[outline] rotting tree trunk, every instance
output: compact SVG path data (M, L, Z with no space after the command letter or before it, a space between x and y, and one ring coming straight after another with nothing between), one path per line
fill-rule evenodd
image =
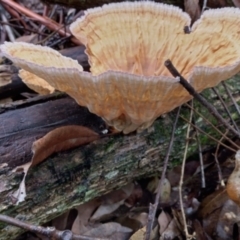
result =
M0 117L0 154L1 158L0 179L0 213L15 217L36 224L43 224L77 205L102 195L114 189L119 188L132 181L160 173L171 133L171 128L175 118L175 110L157 120L150 129L137 134L108 136L92 143L66 152L55 154L39 165L30 170L26 180L27 194L27 200L17 206L13 206L9 195L18 188L22 175L19 173L9 174L13 167L31 159L31 142L58 126L70 124L78 124L87 126L97 131L101 131L102 121L92 114L88 113L86 109L79 107L71 98L61 96L32 101L23 105L15 105L15 109L3 108ZM171 165L181 161L185 144L186 123L180 119L175 133L176 137L170 159ZM21 229L0 223L0 239L13 239L23 231ZM195 115L195 120L198 126L219 139L219 135L200 118ZM240 88L239 76L227 82L236 98ZM210 90L204 92L220 111L224 113L223 109ZM200 136L203 148L215 144L202 134ZM216 121L212 119L207 111L195 104L196 109L200 109L203 114L217 126ZM192 140L189 150L189 154L197 151L196 141ZM180 114L187 118L189 114L189 109L183 108ZM236 118L236 109L229 107L232 114ZM227 98L220 87L219 90L227 103Z

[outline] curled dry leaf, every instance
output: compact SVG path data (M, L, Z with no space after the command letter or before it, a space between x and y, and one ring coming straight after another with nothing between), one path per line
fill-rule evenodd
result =
M30 162L16 168L13 171L23 170L24 174L23 180L20 184L19 188L13 195L16 200L16 205L20 202L24 201L26 196L25 181L26 176L29 168L41 162L49 156L54 153L76 147L93 141L99 138L99 135L95 132L85 127L72 125L73 126L66 126L55 129L48 133L43 137L39 139L33 143L32 148L33 156Z
M67 224L67 222L70 210L68 211L67 211L61 215L52 220L52 227L53 225L56 229L60 230L64 230L66 228Z
M145 240L146 226L143 227L137 231L131 236L130 240ZM158 227L157 225L152 229L149 240L153 240L157 239L158 233Z
M146 227L147 226L143 227L137 231L131 236L130 240L144 240L145 239Z
M172 219L168 213L164 213L166 212L162 210L162 211L159 216L158 218L158 222L160 227L159 231L160 235L160 237L167 228L169 224Z
M95 210L101 203L102 202L98 199L94 199L90 201L80 205L77 207L76 208L78 212L77 218L75 220L71 229L73 233L78 234L83 234L84 232L88 230L88 228L87 226L89 222L90 218Z
M232 0L232 1L236 7L240 8L240 0Z
M160 191L160 201L162 204L165 203L169 203L170 199L171 191L171 185L168 179L166 177L163 182L163 185ZM158 186L159 182L160 181L158 177L155 177L148 183L147 188L149 191L155 194L156 194L158 190Z
M213 212L222 207L227 200L228 200L228 196L226 192L226 189L220 188L220 189L209 195L202 201L198 211L198 216L201 218L205 218L211 214Z
M168 179L166 178L165 177L162 188L161 189L160 199L161 203L168 203L170 201L171 189L171 185ZM157 193L157 190L154 192Z
M216 231L216 226L219 220L219 217L221 213L221 210L224 205L228 199L229 199L225 188L220 188L220 189L209 195L202 201L199 209L197 212L198 217L203 220L203 227L205 232L210 236Z
M171 239L175 239L177 237L180 239L182 239L181 234L181 232L180 232L175 220L173 219L172 219L169 224L167 228L163 231L162 235L161 235L159 240Z
M139 213L131 213L127 214L129 215L128 218L130 223L130 221L135 222L133 221L138 222L138 229L134 229L134 228L130 226L132 225L126 225L125 221L122 225L126 226L130 228L134 231L134 230L138 230L143 227L146 226L148 219L148 213L143 212Z
M102 238L118 240L128 240L132 232L132 230L119 224L120 223L111 222L110 222L103 224L99 224L94 226L90 229L84 233L85 236Z
M106 205L100 205L99 207L91 218L90 220L93 221L99 221L103 218L114 212L116 210L122 205L124 204L124 200L121 200L121 201L114 203Z
M210 240L210 239L204 230L200 222L199 222L196 218L193 222L194 229L196 234L196 238L198 239L205 240Z
M118 190L112 192L108 194L103 197L103 202L99 207L91 218L91 221L96 221L102 218L118 209L131 194L134 188L134 184L132 183L131 183L127 185Z

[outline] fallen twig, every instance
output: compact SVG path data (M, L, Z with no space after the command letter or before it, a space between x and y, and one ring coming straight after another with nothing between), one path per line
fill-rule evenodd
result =
M56 31L62 36L66 37L70 37L71 35L70 33L62 29L63 27L64 29L64 25L61 25L57 23L51 19L46 17L41 16L37 14L22 6L11 0L0 0L0 2L1 2L13 8L23 14L31 18L32 18L48 27L50 29L54 31ZM71 37L71 41L76 44L80 45L81 44L75 37Z
M204 134L209 138L217 143L218 143L228 149L234 152L238 151L237 150L232 148L221 142L215 138L211 136L207 133L202 130L198 127L192 123L188 122L190 121L188 120L182 116L179 117L181 118L186 122L190 124L200 132Z
M222 173L218 159L218 155L220 144L218 144L214 155L215 162L218 170L218 174L219 182L223 188L225 185L223 178ZM222 136L222 139L221 137L220 142L224 139L224 136ZM225 134L226 136L228 132L228 129Z
M194 131L196 132L196 139L198 146L199 159L200 163L201 177L202 188L205 188L206 186L205 178L204 167L203 161L202 150L201 143L199 137L199 130L198 132L197 128L194 127ZM196 125L195 119L193 116L193 124Z
M226 134L222 132L204 116L194 108L193 108L187 103L184 104L189 107L191 109L197 114L207 123L217 132L222 136L234 146L238 149L238 145L234 142L227 136L226 135ZM208 134L206 133L205 133L202 131L200 131L204 134ZM216 140L212 138L214 141ZM218 143L219 143L218 139L217 142Z
M166 155L164 161L163 169L162 173L161 178L159 181L157 189L157 193L154 204L151 204L150 202L149 210L147 228L145 238L146 240L150 239L150 236L154 221L154 220L159 202L160 198L161 191L164 181L167 169L169 158L172 148L176 127L178 121L181 108L181 105L178 109L176 116L175 121L173 125L172 132L168 147Z
M181 172L179 184L179 199L182 216L184 227L184 231L187 239L192 239L193 237L189 234L187 226L186 218L183 203L182 188L184 176L185 166L187 155L189 143L189 138L191 126L191 125L192 124L188 124L186 136L186 142L184 154L181 168ZM191 108L190 113L189 122L191 123L193 118L193 111ZM192 103L193 105L193 102Z
M4 215L0 214L0 221L4 222L11 225L27 230L31 232L36 233L54 240L108 240L110 239L102 238L95 238L87 236L73 234L70 230L60 231L55 229L55 227L46 227L38 226L25 222L23 222L17 219Z
M240 132L237 131L224 119L210 103L203 97L198 93L195 90L188 82L177 70L174 66L170 60L166 60L168 61L165 61L165 65L173 76L175 77L179 77L179 83L196 99L204 106L208 109L211 114L218 120L228 129L233 133L240 138Z
M240 110L239 106L233 97L226 83L224 82L222 82L223 87L224 87L226 92L232 101L237 111L237 112L239 115L240 117Z
M239 132L239 129L237 125L231 115L224 101L219 93L215 87L212 88L212 89L215 94L216 94L225 110L229 117L236 130Z

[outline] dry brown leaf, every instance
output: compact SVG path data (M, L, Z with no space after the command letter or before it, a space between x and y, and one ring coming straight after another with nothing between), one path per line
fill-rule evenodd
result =
M66 212L52 220L52 227L53 225L56 229L61 230L65 230L67 224L68 216L70 211L68 211Z
M99 135L97 133L90 129L82 126L73 125L71 126L66 126L57 128L53 130L40 139L39 139L33 143L32 148L34 155L32 159L32 166L33 166L41 162L53 153L70 149L93 141L98 139Z
M175 220L173 219L172 219L169 224L165 231L163 232L161 238L160 236L160 240L171 239L175 239L177 236L180 240L181 238L182 240L181 233L178 228Z
M232 1L236 7L240 8L240 0L232 0Z
M163 184L163 185L161 189L160 198L160 202L163 203L168 203L170 201L171 189L171 185L168 179L166 178L165 177ZM158 177L154 177L148 184L147 189L151 192L155 194L156 194L158 190L159 179Z
M101 201L102 199L102 203L106 205L116 203L122 200L124 200L128 198L130 196L134 189L134 184L132 183L130 183L124 186L120 189L113 191L103 196L102 195Z
M151 192L151 193L155 193L158 186L159 180L159 178L155 176L155 177L152 178L149 182L147 186L147 190Z
M196 234L196 239L206 240L210 240L210 239L204 230L200 222L199 222L196 218L193 222L194 229Z
M132 230L126 227L122 226L118 223L112 222L108 222L108 223L96 225L86 232L83 234L86 236L92 237L105 238L117 240L128 240L132 232Z
M91 221L96 221L101 219L118 209L130 195L132 192L134 188L134 184L132 183L129 184L123 187L119 190L114 191L111 193L106 195L101 199L104 199L104 201L99 207L91 218ZM116 199L118 199L118 202L116 202Z
M167 228L169 224L172 219L168 213L164 213L166 212L162 210L162 211L158 218L158 222L160 227L159 231L160 235L160 237Z
M229 199L224 203L222 207L217 208L217 209L207 216L203 218L203 228L206 233L210 236L214 235L214 239L220 240L224 240L233 239L233 226L234 224L239 222L240 218L239 219L240 209L237 204L236 204L232 201Z
M131 207L135 205L142 197L143 196L143 192L142 188L139 184L135 184L134 187L134 188L131 194L125 201L125 205L129 207Z
M199 18L201 14L201 12L199 4L199 0L184 0L185 13L186 11L190 16L192 21L190 22L193 23L198 19L199 19Z
M88 230L88 228L87 226L90 218L95 209L101 204L101 201L98 199L94 199L90 201L80 205L77 207L76 208L78 211L78 215L73 224L71 231L76 234L81 234Z
M198 212L198 216L201 218L205 218L218 209L220 209L228 199L228 196L225 188L220 188L220 189L209 195L203 200L199 208Z
M147 224L148 218L148 213L143 212L141 213L137 213L132 216L129 217L133 219L134 219L140 222L142 226L145 226Z
M172 187L175 187L179 185L179 182L181 174L181 166L176 166L178 167L175 167L170 171L167 173L167 178L169 181ZM184 181L193 176L198 169L199 165L200 165L198 161L190 161L186 163L184 173L185 171L184 177Z
M133 230L133 232L135 232L142 228L142 227L146 226L148 218L148 213L145 212L137 213L130 212L130 213L124 216L118 218L116 221L122 225L127 227Z
M107 205L100 205L99 207L91 218L90 221L99 221L100 219L105 217L110 214L116 210L122 205L124 204L124 200L123 200L119 201L119 202Z
M145 239L146 227L147 226L144 227L140 229L131 236L130 240L144 240Z
M146 226L140 229L131 236L130 240L145 240ZM157 224L154 229L151 231L150 238L149 240L157 239L158 228Z
M170 201L171 189L171 185L168 179L166 178L165 177L163 184L162 189L161 187L160 199L161 203L168 203ZM156 188L155 193L157 193L157 189Z
M29 168L41 162L49 156L54 153L76 147L93 141L99 138L98 134L90 129L82 126L73 125L71 126L66 126L57 128L51 131L44 136L33 143L32 148L33 156L31 161L21 166L19 166L15 169L13 171L23 170L24 174L23 180L20 184L19 189L12 195L16 200L16 204L25 200L25 196L26 198L25 180Z

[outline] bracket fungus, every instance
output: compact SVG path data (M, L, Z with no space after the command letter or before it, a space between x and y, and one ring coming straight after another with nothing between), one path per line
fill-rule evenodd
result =
M193 98L180 84L178 78L173 78L164 65L165 60L170 59L185 79L199 92L206 88L212 87L234 75L240 71L240 10L236 8L225 8L205 11L199 20L194 23L188 35L184 33L184 26L190 26L190 16L177 7L149 1L140 1L138 2L125 2L109 4L85 11L85 15L80 18L70 26L71 33L85 45L91 67L90 72L84 72L81 66L75 61L69 58L61 56L58 52L46 47L39 46L23 43L6 43L1 46L2 53L20 67L44 79L54 88L67 93L76 100L79 105L85 106L92 112L103 118L108 124L125 133L146 128L151 125L156 118Z

